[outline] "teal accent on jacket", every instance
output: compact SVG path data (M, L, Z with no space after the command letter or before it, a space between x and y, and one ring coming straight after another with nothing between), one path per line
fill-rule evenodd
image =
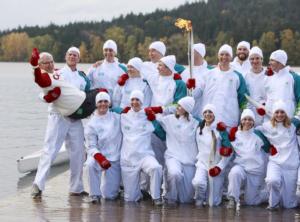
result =
M155 129L154 134L158 137L163 141L167 140L166 139L166 133L164 129L162 127L157 120L153 120L155 121L152 121L152 125L153 125Z
M186 68L182 65L176 63L174 67L175 71L179 74L181 74L185 69Z
M119 66L126 74L128 72L127 67L123 64L119 63L118 67Z
M296 112L294 113L298 114L300 111L300 76L296 73L292 71L290 71L290 73L292 76L294 80L294 94L296 102Z
M180 99L186 96L187 96L187 92L186 83L185 85L184 81L180 80L175 80L176 86L175 95L174 93L173 99L173 103L177 103Z
M83 78L84 78L85 82L86 80L85 92L86 92L90 91L91 85L91 83L89 79L83 71L78 71L79 75Z
M246 84L245 80L242 75L242 74L236 71L233 72L238 75L240 84L238 90L237 89L238 97L238 101L240 109L241 110L245 109L247 104L247 100L245 96L245 94L249 95L249 94Z
M271 145L269 141L264 135L262 132L256 129L255 128L254 132L263 142L264 144L261 148L267 153L269 153L269 150Z

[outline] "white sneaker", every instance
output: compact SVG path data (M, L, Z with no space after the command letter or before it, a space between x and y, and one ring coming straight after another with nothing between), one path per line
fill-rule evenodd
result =
M42 196L42 192L36 184L33 184L31 192L31 197L34 199L41 198Z

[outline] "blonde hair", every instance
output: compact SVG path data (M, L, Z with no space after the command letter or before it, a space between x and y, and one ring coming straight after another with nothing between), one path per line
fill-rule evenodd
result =
M287 113L286 115L285 113L286 117L283 122L283 126L287 128L289 128L291 125L291 121L289 117L288 118ZM276 120L274 116L275 115L273 115L270 121L272 126L275 127L276 127L278 122Z

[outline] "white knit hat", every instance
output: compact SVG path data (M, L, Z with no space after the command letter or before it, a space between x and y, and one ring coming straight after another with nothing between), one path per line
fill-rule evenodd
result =
M194 107L195 103L195 101L193 97L187 96L182 98L178 101L178 103L186 112L191 113Z
M241 115L241 119L240 117L241 120L245 118L246 117L250 117L254 120L252 121L255 121L255 115L252 110L248 109L244 109Z
M261 49L259 47L255 46L253 47L252 47L249 53L249 57L250 57L255 54L261 57L262 58L263 58L263 54Z
M140 72L142 68L143 64L143 62L140 58L136 57L133 58L128 61L128 65L131 65L132 66Z
M208 110L209 110L214 113L215 116L216 114L216 107L212 104L207 104L203 107L202 112L203 113Z
M74 52L78 54L79 57L80 55L80 50L76 47L73 46L71 47L67 50L67 53Z
M273 52L272 52L270 56L270 59L274 60L280 63L285 66L287 62L288 58L287 53L283 50L277 50Z
M134 98L139 99L139 100L143 105L144 99L144 94L139 90L133 90L130 95L130 100Z
M117 46L116 42L110 39L106 41L103 46L103 50L106 49L112 49L115 53L116 55L117 53Z
M277 101L273 104L272 111L273 115L277 110L283 110L287 115L289 114L287 104L282 101L283 100L279 100Z
M96 96L95 100L96 104L100 101L105 100L106 100L110 103L111 102L109 94L105 92L99 92Z
M238 50L238 48L243 47L247 48L248 52L250 49L250 43L246 41L242 41L238 43L237 48Z
M218 52L218 54L221 54L223 52L227 52L232 58L233 54L232 47L230 45L226 44L225 44L221 46Z
M158 51L162 56L164 56L166 52L166 47L164 43L160 41L154 41L156 42L152 42L149 47L149 49L154 49Z
M170 56L166 56L160 59L161 63L162 62L174 73L176 72L174 68L176 63L176 57L173 55L168 55Z
M204 58L206 54L206 49L204 44L202 43L198 43L193 45L193 49L196 51Z

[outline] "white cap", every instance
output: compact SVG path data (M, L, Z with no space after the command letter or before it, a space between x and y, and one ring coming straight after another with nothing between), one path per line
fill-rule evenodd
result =
M206 50L205 45L201 43L198 43L193 45L193 49L196 51L204 58L206 54Z
M250 57L255 54L256 55L261 56L259 57L263 58L263 54L261 49L259 47L255 46L253 47L252 47L250 51L249 56Z
M277 50L273 52L272 52L270 56L270 59L274 60L280 63L285 66L287 62L288 57L286 52L283 50Z
M182 98L178 101L178 103L186 112L191 113L194 107L195 103L195 101L193 97L187 96Z
M225 44L221 46L218 52L218 54L221 54L223 52L227 52L232 58L233 54L232 47L230 45L226 44Z
M166 52L166 47L164 43L160 41L154 41L156 42L152 42L149 47L149 49L154 49L158 51L162 56L164 56Z
M245 118L246 117L250 117L254 120L252 121L255 121L255 115L252 110L248 109L244 109L241 115L241 119L240 117L241 120Z
M106 49L112 49L115 53L116 55L117 53L117 46L116 42L110 39L106 41L103 46L103 50Z
M237 48L238 50L238 48L243 47L247 48L248 52L250 49L250 43L246 41L242 41L238 43Z
M143 105L144 99L144 94L139 90L133 90L130 95L130 100L134 98L139 99L139 100Z
M277 110L283 110L286 114L287 115L289 114L287 104L282 101L283 100L279 100L277 101L273 104L272 111L273 115Z
M80 50L76 47L73 46L71 47L67 50L67 53L74 52L78 54L79 57L80 55Z
M143 64L143 62L140 58L136 57L133 58L128 61L128 65L131 65L132 66L140 72L142 68Z
M110 102L110 97L108 93L104 92L99 92L96 96L95 100L96 104L100 101L105 100L109 102L110 104L111 100Z
M214 113L215 116L216 114L216 107L212 104L207 104L203 107L202 112L203 113L208 110L209 110L213 113Z
M175 73L176 72L174 68L176 63L176 57L173 55L168 55L170 56L166 56L160 59L160 61L166 65L172 72L173 73Z

